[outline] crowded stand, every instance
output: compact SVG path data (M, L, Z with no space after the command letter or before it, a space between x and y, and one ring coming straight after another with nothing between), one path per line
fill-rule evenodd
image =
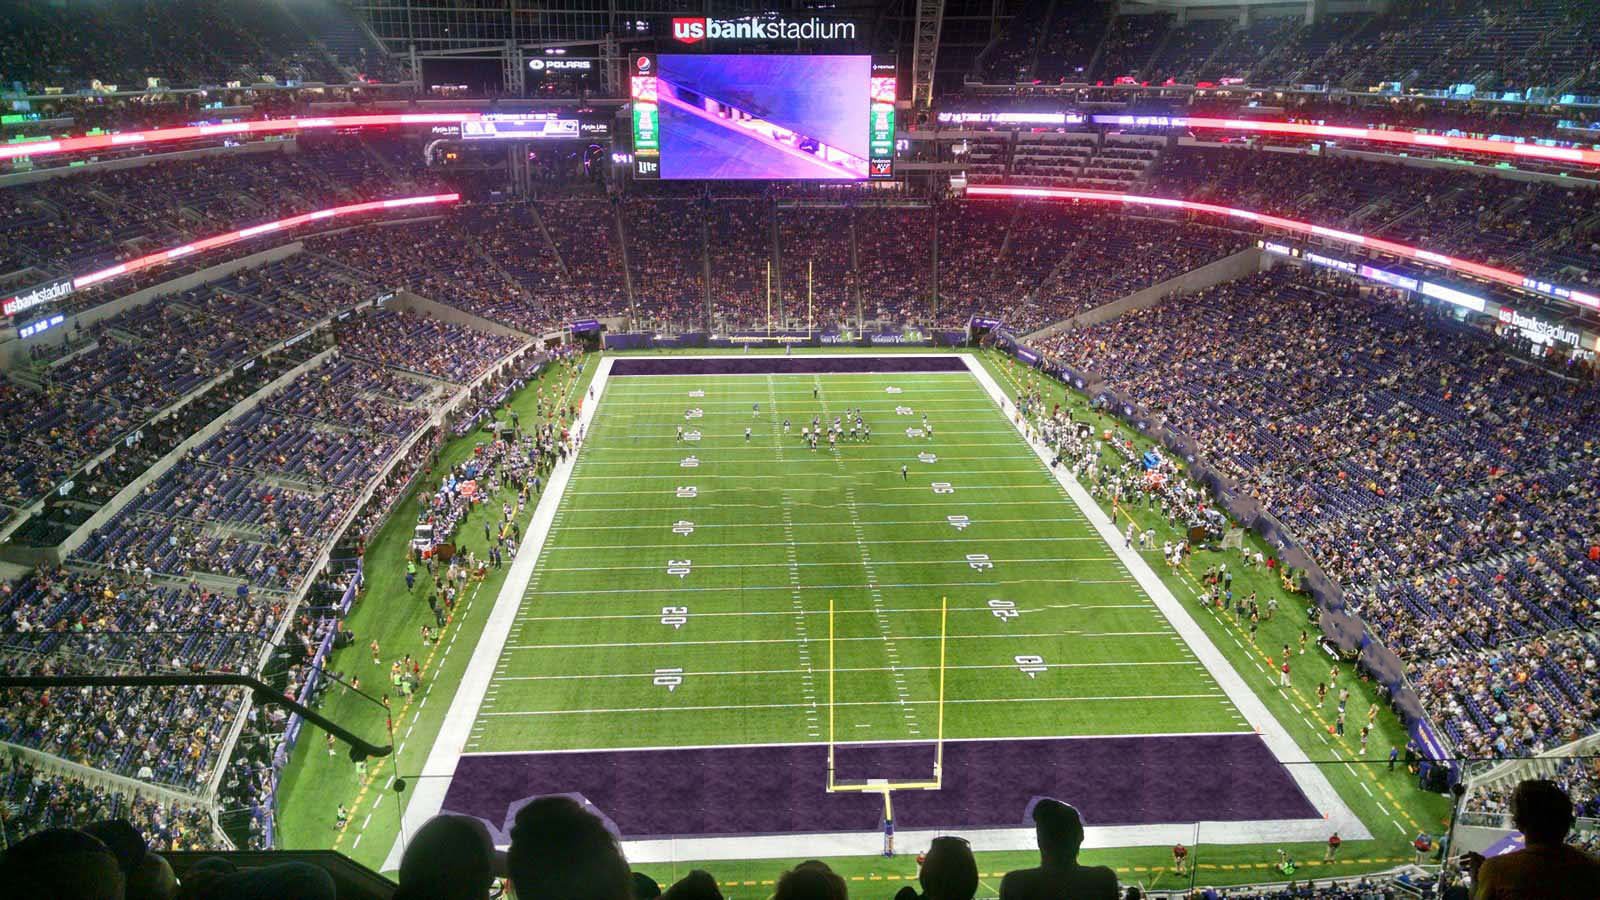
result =
M548 328L549 320L532 305L501 268L486 264L471 237L453 219L433 219L422 221L369 227L308 240L306 248L368 278L403 287L429 299L532 333ZM519 256L508 257L508 264L516 264ZM514 251L522 248L515 245L501 245Z
M1223 516L1173 454L1152 463L1102 415L1123 400L1189 440L1229 493L1257 501L1332 583L1341 603L1319 612L1353 613L1394 656L1447 754L1489 762L1547 754L1600 731L1600 382L1589 349L1507 338L1456 309L1289 263L1268 269L1274 233L1173 211L965 196L964 184L1089 188L1220 204L1344 229L1572 285L1600 285L1600 190L1550 173L1402 161L1303 140L1104 126L1075 123L912 138L925 169L864 185L637 183L574 141L452 169L422 131L327 134L31 178L0 186L0 279L18 291L254 224L343 204L460 189L464 202L380 223L328 224L185 260L12 317L64 316L58 339L9 348L0 389L0 516L8 527L0 592L0 656L17 675L244 673L319 711L332 683L360 691L328 662L335 646L381 662L378 640L346 630L352 603L364 601L361 567L376 558L404 571L406 599L429 605L423 648L462 632L458 605L515 558L540 493L583 442L581 373L600 332L649 339L803 328L807 345L880 336L999 347L1085 390L1102 428L1024 396L1019 417L1097 500L1210 527ZM1022 110L1028 82L1221 81L1511 89L1600 87L1600 11L1576 0L1399 0L1382 14L1194 18L1089 0L1022 0L974 65ZM154 853L218 847L274 850L274 803L297 732L286 709L234 686L0 688L0 745L0 799L4 844L31 852L27 835L125 819ZM76 6L27 0L0 11L0 84L28 90L101 82L408 78L349 7L319 0L249 20L245 0L134 4L97 19ZM558 869L583 857L585 878L629 876L621 845L582 807L548 795L508 812L511 882L562 884ZM1559 113L1340 102L1270 96L1270 119L1551 135ZM1410 897L1433 883L1407 876L1192 893L1200 898ZM1047 799L1029 806L1048 868L1076 855L1084 826L1071 806ZM391 649L393 680L375 687L392 743L397 711L441 671ZM1578 758L1544 771L1580 818L1600 819L1600 769ZM847 896L845 879L813 860L776 876L776 896ZM1522 828L1510 783L1466 792L1463 810ZM1242 100L1196 94L1152 110L1235 115ZM397 897L432 897L421 832ZM1225 259L1254 273L1217 282L1214 266L1157 300L1145 291ZM529 96L586 95L597 80L552 73ZM536 858L529 843L552 839L551 823L588 843ZM40 764L37 753L118 776L101 782ZM481 823L430 821L478 850ZM665 896L717 896L715 879L699 871L690 891ZM274 259L195 274L258 249ZM539 414L525 425L511 403L525 389ZM82 122L150 124L133 109ZM358 834L339 802L333 841ZM22 858L0 854L0 886ZM1222 594L1209 574L1200 609Z
M673 197L641 198L625 200L623 216L627 229L628 258L631 265L633 290L639 306L665 329L676 323L684 325L703 319L706 256L704 250L705 203L700 200Z
M1057 360L1096 374L1196 439L1208 461L1292 529L1326 570L1343 584L1353 607L1403 660L1434 717L1465 752L1502 756L1547 750L1594 729L1600 703L1591 677L1596 644L1573 629L1594 627L1600 585L1583 482L1572 477L1593 463L1587 443L1548 440L1548 434L1585 434L1598 402L1593 387L1513 359L1487 335L1451 324L1412 302L1359 293L1343 283L1274 272L1225 284L1090 327L1061 333L1045 345ZM1497 382L1540 401L1518 409L1490 399ZM1214 324L1200 333L1188 326L1199 317Z
M1596 12L1592 5L1571 0L1533 0L1510 7L1481 0L1407 0L1375 15L1341 11L1308 25L1302 16L1258 15L1242 25L1234 12L1212 18L1194 18L1176 27L1170 13L1126 12L1107 16L1108 5L1082 0L1042 5L1055 13L1041 34L1039 22L1045 13L1027 4L980 61L983 78L998 83L1046 82L1110 84L1119 79L1145 83L1212 84L1226 79L1249 85L1328 85L1361 88L1388 82L1435 90L1466 83L1487 92L1565 89L1587 95L1600 80L1595 34Z
M347 303L371 298L370 288L348 281L329 281L317 260L294 258L220 282L171 295L96 322L82 332L89 346L67 359L35 370L27 380L0 388L7 395L0 432L7 447L41 447L45 454L13 452L14 459L39 461L11 467L0 479L0 498L9 505L22 506L49 490L80 465L146 423L155 414L270 347L280 343ZM49 403L49 415L41 421L36 403L24 399L36 395Z
M31 268L44 275L77 274L182 243L188 237L207 237L249 224L383 196L404 196L433 193L441 185L438 178L422 168L419 154L410 154L410 164L401 168L369 147L371 139L356 137L304 137L264 153L218 155L117 169L89 171L3 189L9 232L16 237L0 247L0 275Z
M478 330L428 316L379 310L365 317L352 326L342 326L338 331L338 342L345 355L385 366L459 384L473 381L493 364L516 349L521 343L517 338Z
M253 671L282 621L286 593L299 585L366 483L392 458L402 436L424 424L417 382L402 373L335 357L303 375L187 454L127 504L72 555L72 568L39 572L4 589L5 644L32 673L60 673L89 660L95 668L161 661L175 670ZM10 693L0 725L5 739L117 773L191 789L208 779L239 692L219 689L187 689L171 692L87 689ZM434 330L405 330L402 313L377 313L342 329L340 338L359 348L445 335L448 353L428 357L441 371L465 376L482 371L516 345L512 340L436 323ZM96 708L108 711L93 731L74 725ZM368 322L385 340L375 342L365 332ZM87 636L58 640L54 636L65 630Z
M214 830L210 815L201 805L163 802L101 784L95 784L73 775L45 770L21 753L0 752L0 808L7 812L0 820L4 827L4 844L13 845L34 831L56 828L74 828L90 822L124 820L137 830L152 849L161 851L206 849L214 845Z
M1496 265L1525 264L1539 274L1588 283L1600 275L1600 191L1548 182L1516 182L1485 175L1378 163L1360 159L1226 149L1183 148L1167 153L1139 192L1239 207L1353 230Z
M348 13L334 3L317 0L288 7L241 3L236 0L176 0L170 2L101 9L40 2L9 3L0 16L0 85L20 84L27 93L41 94L51 87L77 90L96 82L141 88L152 78L174 87L221 85L229 81L294 80L339 84L356 80L358 65L379 76L396 74L383 51L363 38Z
M715 198L707 210L709 240L707 248L710 265L710 285L714 318L728 325L747 324L763 324L771 319L768 312L768 288L773 284L768 270L771 264L771 227L772 205L764 199ZM775 317L777 308L773 304L770 315Z
M858 283L855 267L853 214L848 208L780 204L776 211L783 297L788 310L805 310L809 304L810 322L819 327L855 319L854 289Z

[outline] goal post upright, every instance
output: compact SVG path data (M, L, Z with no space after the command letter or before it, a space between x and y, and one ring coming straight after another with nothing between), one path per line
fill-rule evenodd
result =
M883 793L887 818L890 808L890 793L894 790L940 790L942 785L944 738L944 714L946 690L948 597L941 597L937 699L937 722L935 732L935 755L931 780L896 782L891 780L870 778L862 782L839 783L836 773L836 717L835 712L836 690L836 612L834 599L830 597L828 605L828 691L827 696L828 718L826 792L831 793Z
M828 732L827 788L830 793L835 790L835 674L834 599L830 596L828 603Z
M946 649L948 602L947 596L941 596L941 621L939 651L939 671L936 719L936 728L934 774L935 790L942 786L942 767L944 732L946 659Z

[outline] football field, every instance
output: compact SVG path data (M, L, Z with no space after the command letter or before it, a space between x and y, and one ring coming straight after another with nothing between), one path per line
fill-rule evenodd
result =
M887 817L912 834L955 829L993 850L1031 845L1028 809L1042 795L1076 802L1106 846L1168 842L1200 819L1233 823L1240 841L1318 833L1349 811L1316 772L1282 764L1304 755L1078 486L1054 473L1002 407L998 387L965 355L606 359L585 410L585 435L575 463L553 477L447 719L407 817L441 809L484 818L504 841L516 809L529 798L556 792L580 797L628 842L630 859L767 858L805 852L870 853ZM839 421L840 437L809 443L802 433Z
M1247 730L1244 720L970 374L675 376L611 380L468 745L469 751L574 749L827 740L830 671L836 741L928 741L938 734L940 672L945 677L944 732L947 739ZM857 412L872 434L810 449L800 430Z

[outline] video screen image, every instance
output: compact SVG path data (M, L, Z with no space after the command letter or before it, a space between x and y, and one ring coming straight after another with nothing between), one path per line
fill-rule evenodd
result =
M661 177L668 179L789 179L862 180L867 179L871 60L869 56L666 55L658 58L657 86L660 115Z

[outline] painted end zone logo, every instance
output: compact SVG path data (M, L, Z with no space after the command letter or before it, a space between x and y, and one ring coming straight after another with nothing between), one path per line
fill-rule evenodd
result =
M718 19L702 17L674 17L672 21L672 37L681 43L694 44L707 39L760 40L853 40L856 36L855 23L827 21L815 18L803 21L781 19Z

